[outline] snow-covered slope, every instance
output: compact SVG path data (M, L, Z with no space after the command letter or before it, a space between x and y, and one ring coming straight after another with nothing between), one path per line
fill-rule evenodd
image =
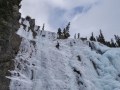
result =
M56 39L57 35L55 33L46 31L42 31L40 30L36 31L37 35L34 39L32 35L32 30L28 31L29 24L26 20L25 24L27 25L27 27L25 31L22 26L20 28L17 33L19 35L22 37L22 40L19 52L14 60L15 62L15 68L12 72L11 70L12 76L10 77L6 77L11 79L10 90L120 90L120 67L119 69L120 63L120 48L109 48L96 42L91 42L92 46L94 46L94 50L89 47L89 43L88 41L84 41L84 42L79 39L68 39L60 40ZM58 41L60 45L59 49L55 48Z

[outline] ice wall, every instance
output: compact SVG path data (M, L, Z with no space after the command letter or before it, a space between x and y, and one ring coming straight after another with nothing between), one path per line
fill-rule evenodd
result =
M84 41L84 42L79 39L70 39L58 40L56 34L52 32L44 31L41 30L35 31L37 34L35 38L34 38L31 30L28 31L29 23L27 22L25 23L27 26L25 30L23 26L21 26L17 33L19 35L23 38L22 41L19 52L15 59L14 58L15 64L15 68L12 72L11 70L12 76L7 78L11 79L10 90L120 90L120 68L119 70L120 62L120 48L115 49L113 48L109 48L96 42L90 42L94 44L94 49L92 49L88 46L89 41ZM58 41L60 45L59 49L55 48ZM104 53L98 53L99 50Z

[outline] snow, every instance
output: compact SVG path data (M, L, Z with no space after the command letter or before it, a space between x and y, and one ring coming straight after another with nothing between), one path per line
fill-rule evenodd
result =
M7 75L7 78L11 79L10 88L10 90L120 90L120 68L119 70L120 62L120 48L109 48L97 42L90 42L94 44L95 50L91 50L91 49L88 44L89 41L84 41L84 42L79 39L70 39L60 40L56 39L57 35L53 32L45 31L40 30L36 31L37 35L34 39L32 35L32 30L28 31L29 23L26 21L23 23L27 25L27 27L25 31L22 26L20 28L17 33L19 35L23 38L21 43L19 52L14 60L15 62L15 69L12 71L10 71L12 75L13 76L9 77ZM60 48L58 49L55 47L57 43L58 41L60 45ZM105 53L99 54L101 53L97 53L97 49L98 50ZM80 60L78 60L78 55L79 57Z

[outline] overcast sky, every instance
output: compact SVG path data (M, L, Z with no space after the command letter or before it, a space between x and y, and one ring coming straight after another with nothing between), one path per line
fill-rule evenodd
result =
M120 35L120 0L22 0L22 6L20 12L22 13L22 17L24 17L27 15L31 16L31 17L36 19L36 24L42 26L43 23L47 24L46 25L46 30L53 31L57 32L57 28L60 27L62 28L65 27L68 22L71 22L71 25L70 32L73 37L74 34L79 32L81 35L82 36L90 36L92 31L93 32L97 35L98 35L100 29L102 29L103 33L107 39L114 37L114 34Z

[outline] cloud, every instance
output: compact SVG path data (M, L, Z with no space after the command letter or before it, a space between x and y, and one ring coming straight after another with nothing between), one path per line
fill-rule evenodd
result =
M60 7L70 11L69 10L73 8L78 7L78 6L85 6L86 5L97 2L97 0L74 0L74 1L73 0L51 0L55 2L56 1L56 3L55 4L57 5L57 7ZM59 1L61 1L59 2ZM61 2L61 3L60 3Z
M43 23L47 24L46 25L46 29L51 30L52 30L52 28L48 22L49 15L51 10L49 9L51 9L49 5L46 5L48 4L44 1L46 0L23 0L21 4L22 4L22 8L20 10L21 14L22 12L22 17L24 17L28 15L31 16L31 17L36 19L37 26L38 25L42 26Z
M25 17L26 15L30 15L32 17L36 19L36 23L40 25L41 25L44 23L46 23L46 29L52 31L57 31L57 28L60 27L64 28L69 21L71 22L71 27L70 31L73 37L74 33L76 33L80 32L81 34L81 36L90 36L91 32L95 32L97 35L99 31L99 29L102 29L107 39L111 37L112 37L113 34L117 34L120 33L120 9L119 9L120 7L119 2L120 4L120 0L73 0L34 0L23 0L22 3L22 8L20 11L22 12L22 16Z
M82 32L80 33L84 36L86 35L88 36L91 32L92 31L96 33L96 35L99 31L99 29L102 29L104 34L106 35L104 36L108 39L112 37L113 37L114 34L119 34L120 32L119 28L120 29L119 25L120 27L120 8L119 10L120 6L119 5L120 1L118 0L103 0L101 3L95 6L90 10L86 13L83 13L75 16L72 21L72 30L74 29L76 31L72 31L72 34L74 32Z

